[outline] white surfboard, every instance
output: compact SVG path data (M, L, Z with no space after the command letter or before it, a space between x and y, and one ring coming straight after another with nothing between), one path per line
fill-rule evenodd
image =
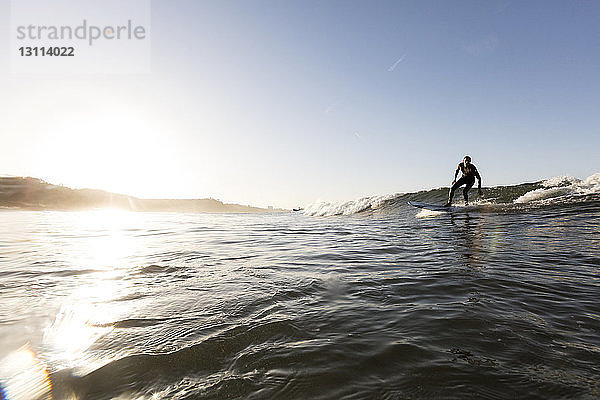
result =
M452 212L461 211L459 210L465 207L461 207L449 206L447 207L443 205L427 203L423 202L411 201L409 201L408 204L418 208L427 209L427 210L443 212Z

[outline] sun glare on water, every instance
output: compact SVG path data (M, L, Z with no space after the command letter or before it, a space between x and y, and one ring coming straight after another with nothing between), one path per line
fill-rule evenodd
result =
M59 311L54 320L44 331L43 342L45 353L52 361L54 367L77 368L79 372L86 373L104 362L89 353L91 346L98 340L113 330L112 322L120 316L120 310L111 307L110 301L125 289L122 281L115 279L114 274L108 273L96 274L96 282L81 287L70 296L64 300Z
M113 322L127 315L126 302L114 302L114 300L129 294L131 282L123 278L128 272L129 264L127 260L136 248L130 236L125 231L125 227L136 214L117 210L103 210L78 213L73 222L75 231L79 231L81 236L71 241L71 247L66 250L71 263L75 268L95 271L83 275L84 279L71 293L62 300L59 310L54 320L44 331L43 344L46 354L52 361L54 367L76 368L81 373L89 372L107 361L95 356L91 348L96 342L113 330Z
M38 359L33 351L26 346L11 353L0 361L0 399L13 400L42 400L51 399L51 381L46 366Z
M95 211L81 212L77 213L74 221L76 230L81 232L81 236L72 242L70 250L70 263L75 266L85 267L87 269L109 270L122 266L126 259L135 249L135 244L123 230L123 224L134 216L130 212L117 209L104 209Z
M0 362L0 400L38 400L51 398L51 383L48 371L59 371L65 368L71 368L74 374L84 375L96 369L120 355L113 352L109 354L94 346L114 329L114 322L130 316L132 312L130 303L114 301L130 294L132 289L132 281L126 278L132 265L131 257L138 249L140 243L132 238L141 214L117 210L99 210L64 214L64 225L59 228L55 234L49 236L46 244L64 264L63 270L71 278L65 279L57 300L52 307L56 310L54 314L50 311L49 320L38 339L33 339L30 344L8 353Z

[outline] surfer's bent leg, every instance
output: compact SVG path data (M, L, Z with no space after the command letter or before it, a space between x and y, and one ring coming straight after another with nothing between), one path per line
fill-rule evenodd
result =
M463 196L466 204L468 204L468 192L473 186L475 182L475 180L474 178L466 182L466 185L464 189L463 190Z
M461 186L466 183L463 176L451 187L450 191L447 205L450 205L452 202L454 195L455 191Z

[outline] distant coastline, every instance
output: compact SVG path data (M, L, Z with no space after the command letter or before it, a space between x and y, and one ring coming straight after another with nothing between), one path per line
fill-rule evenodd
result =
M0 209L39 210L87 210L105 208L116 208L130 211L163 212L204 212L227 213L252 213L286 211L281 209L264 208L235 204L228 204L212 198L196 199L142 199L131 196L93 189L74 189L63 186L51 184L39 178L27 177L0 177Z

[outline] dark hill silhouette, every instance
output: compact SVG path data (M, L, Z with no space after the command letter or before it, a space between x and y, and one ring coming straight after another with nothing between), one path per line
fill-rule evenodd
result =
M0 207L33 210L78 210L102 208L118 208L133 211L166 211L189 212L231 212L235 213L268 212L274 210L235 204L226 204L218 200L210 198L200 199L142 199L126 195L113 193L105 191L92 189L72 189L64 186L54 185L37 178L27 177L0 177Z

